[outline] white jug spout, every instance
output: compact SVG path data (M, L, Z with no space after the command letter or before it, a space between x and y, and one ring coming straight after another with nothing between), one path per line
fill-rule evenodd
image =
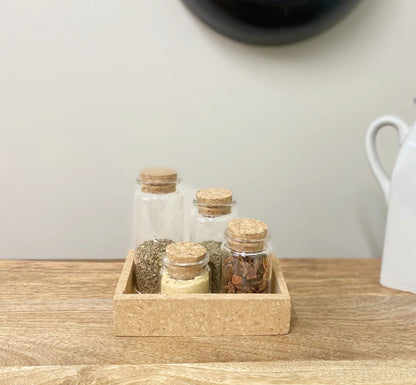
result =
M366 149L367 157L373 172L385 196L387 204L389 200L390 184L390 180L382 166L376 150L376 136L380 129L385 126L391 126L395 128L398 134L399 140L399 144L401 145L409 132L409 126L404 121L397 117L390 115L385 115L374 121L368 128L366 136Z

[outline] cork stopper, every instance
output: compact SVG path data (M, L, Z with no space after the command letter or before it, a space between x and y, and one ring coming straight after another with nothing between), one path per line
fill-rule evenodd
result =
M232 250L243 252L259 252L265 249L265 245L267 240L268 230L267 224L259 220L250 218L238 218L227 223L227 240L229 245Z
M139 182L141 186L141 190L148 193L163 194L174 192L176 191L177 179L177 173L175 169L169 168L147 168L140 171L140 178Z
M233 205L232 196L232 191L228 189L222 188L213 187L199 190L196 194L196 204L198 208L198 213L204 216L220 216L229 214Z
M192 279L202 272L204 266L208 263L207 252L206 248L199 244L191 242L170 243L166 248L166 257L164 264L172 278L179 279Z

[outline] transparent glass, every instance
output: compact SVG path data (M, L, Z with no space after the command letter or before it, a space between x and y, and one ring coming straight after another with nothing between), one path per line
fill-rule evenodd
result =
M190 238L191 242L201 243L206 248L210 255L211 281L211 293L219 293L221 285L221 247L224 237L224 232L229 221L237 218L238 216L237 210L235 206L236 202L234 201L230 204L219 206L221 208L227 208L232 211L228 214L212 216L203 215L198 212L198 208L201 204L195 200L193 200L194 206L191 212L190 223Z
M268 240L268 236L260 240L239 240L231 238L226 229L225 234L225 240L222 245L222 266L221 293L271 293L272 262L273 252Z
M155 193L143 192L141 188L142 182L138 181L135 196L135 223L136 249L143 242L147 240L160 239L167 239L178 242L183 240L184 226L184 203L183 195L177 185L176 191L168 193Z
M190 225L190 238L191 242L200 243L204 241L218 241L222 243L224 236L224 232L229 221L238 218L235 200L230 204L218 206L214 206L220 208L229 208L230 213L222 215L203 215L198 212L198 207L203 205L195 200L193 200L194 207L191 212Z
M211 285L210 268L208 264L209 260L209 254L201 261L193 263L174 263L167 258L166 253L163 253L163 265L160 274L160 294L171 294L210 293Z

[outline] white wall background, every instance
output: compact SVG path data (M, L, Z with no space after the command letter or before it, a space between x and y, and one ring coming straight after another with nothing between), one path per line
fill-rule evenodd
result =
M183 179L196 187L221 186L233 188L242 214L265 220L270 225L278 255L286 257L379 257L381 253L386 210L382 195L367 165L363 143L366 128L373 119L384 113L394 113L411 123L416 115L416 108L411 101L416 94L416 49L414 28L415 0L364 0L347 18L320 36L294 45L268 48L243 45L220 36L197 20L176 0L109 1L59 0L2 0L0 6L0 258L122 258L131 243L132 197L138 168L151 165L170 165L180 170ZM380 149L389 168L392 164L398 147L394 132L386 130L381 136Z

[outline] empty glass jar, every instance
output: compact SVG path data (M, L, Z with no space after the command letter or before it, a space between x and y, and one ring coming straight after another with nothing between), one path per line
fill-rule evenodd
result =
M159 274L162 262L162 255L167 245L173 242L183 241L184 222L183 195L177 188L178 182L177 172L173 169L167 168L149 168L140 171L140 176L137 180L137 187L135 197L135 219L136 253L135 258L137 290L141 293L155 293L159 291Z
M225 240L222 245L222 286L221 291L224 293L271 293L272 262L272 250L268 241L269 237L267 225L259 220L248 218L239 218L229 222L225 234Z
M177 188L178 182L177 174L174 169L164 168L150 168L141 170L140 176L137 180L138 185L135 196L136 210L136 245L146 240L166 238L175 241L181 241L183 237L184 224L183 195Z
M194 208L191 213L190 225L191 229L190 236L190 241L201 243L208 251L210 255L211 281L211 292L216 293L220 292L221 280L221 247L224 237L224 232L229 221L237 217L235 205L237 203L233 200L232 191L224 188L205 188L197 192L194 201Z

